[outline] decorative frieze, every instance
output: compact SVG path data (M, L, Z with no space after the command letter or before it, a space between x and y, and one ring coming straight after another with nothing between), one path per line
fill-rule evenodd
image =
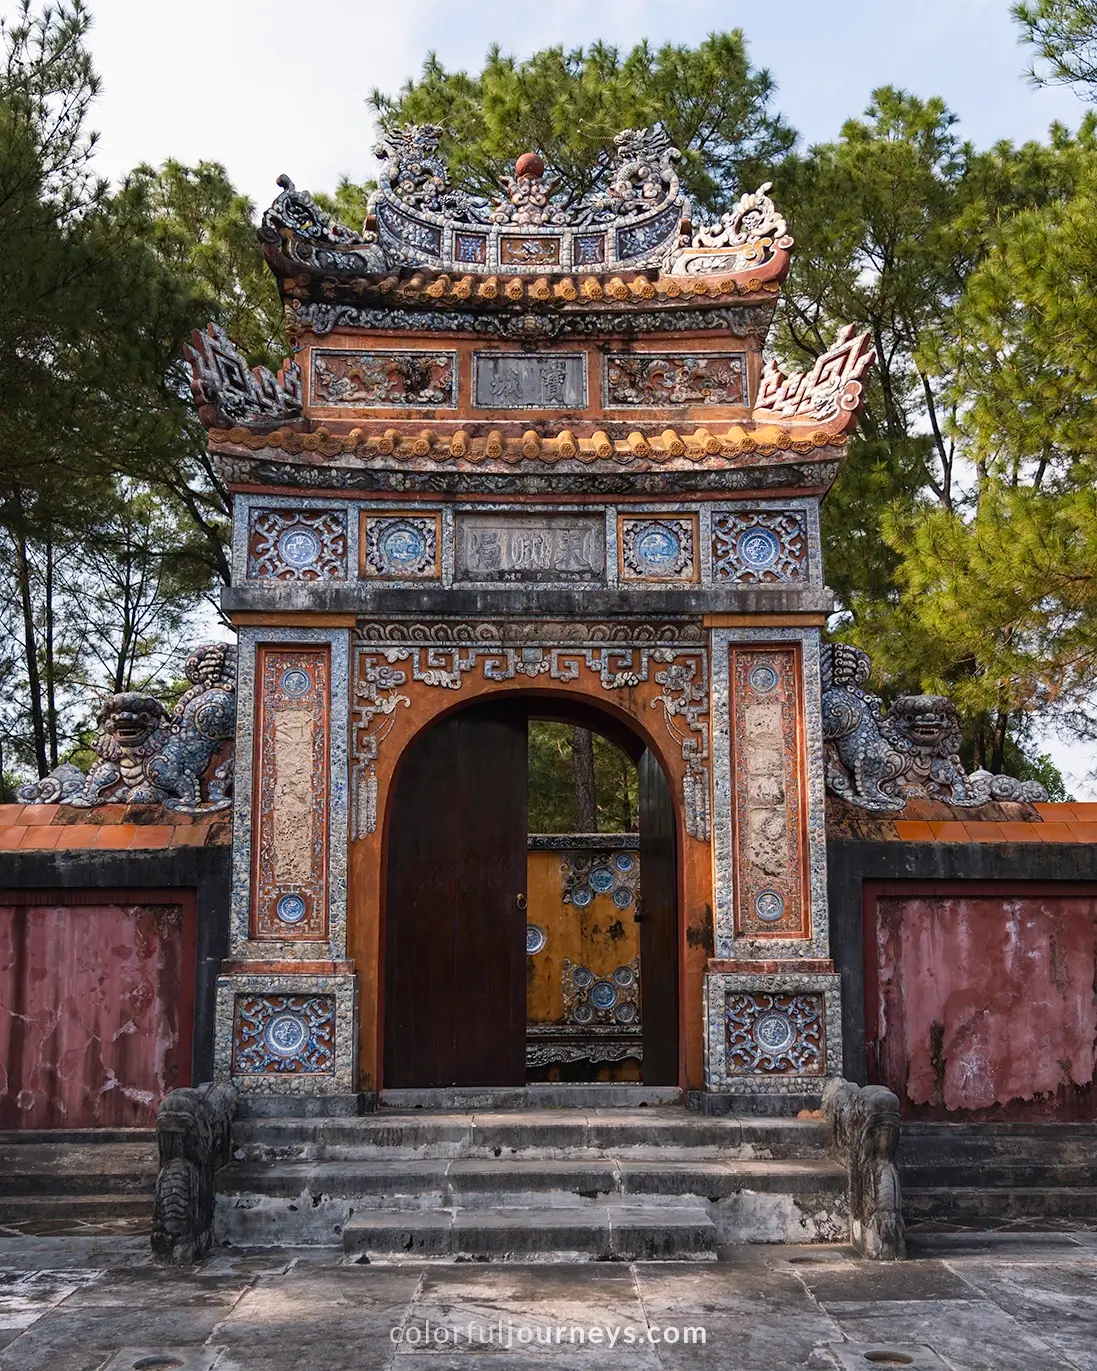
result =
M735 1074L792 1075L823 1075L825 1067L824 1010L821 993L776 993L755 991L728 995L725 1008L728 1071Z
M775 971L773 961L748 971L746 962L737 972L707 971L704 986L706 1035L705 1076L707 1090L735 1095L795 1094L818 1095L824 1078L842 1073L840 976L832 970L807 970L813 964L790 961L785 969Z
M347 515L343 509L321 510L253 509L249 514L247 575L249 579L270 579L308 582L328 579L343 580L347 578Z
M810 935L809 907L805 889L802 732L798 650L792 646L732 648L730 667L734 819L736 934L751 937L805 937Z
M808 535L803 514L797 511L737 510L713 513L712 563L714 580L742 584L797 584L808 580Z
M473 354L472 370L473 406L482 409L584 410L587 406L587 359L584 353L555 353L547 354L479 352Z
M543 515L475 514L458 512L455 522L454 580L469 582L602 582L605 577L605 523L601 515Z
M397 580L440 578L441 516L437 513L420 514L414 513L379 514L363 512L361 516L360 551L360 574L364 579L377 578Z
M745 353L687 352L638 353L611 353L605 358L604 371L603 402L606 409L637 408L661 408L669 406L744 406L747 402Z
M453 408L457 402L457 359L455 353L411 350L328 350L312 349L310 401L316 406L360 408Z
M327 861L329 782L329 653L325 648L263 647L258 650L257 677L259 683L256 733L258 741L257 788L254 803L254 836L255 870L252 909L252 936L259 939L323 939L327 931Z
M620 965L609 976L598 976L588 967L574 963L566 957L562 961L561 983L565 1020L570 1023L586 1026L615 1024L621 1026L640 1025L640 973L639 958L633 958L628 964Z
M697 556L698 534L698 520L696 515L639 517L618 515L619 576L622 581L659 581L690 582L698 579L699 569Z
M336 1015L334 997L327 995L289 994L236 994L233 1021L233 1046L232 1069L234 1075L333 1074L335 1070Z

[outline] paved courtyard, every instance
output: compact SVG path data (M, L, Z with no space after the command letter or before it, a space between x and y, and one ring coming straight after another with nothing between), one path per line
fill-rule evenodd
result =
M0 1236L0 1366L9 1371L312 1371L433 1371L551 1367L564 1371L624 1367L737 1371L904 1366L972 1371L1097 1371L1097 1231L923 1233L912 1238L913 1261L871 1266L838 1246L726 1248L716 1264L346 1266L336 1251L221 1252L197 1270L166 1270L152 1263L144 1236Z

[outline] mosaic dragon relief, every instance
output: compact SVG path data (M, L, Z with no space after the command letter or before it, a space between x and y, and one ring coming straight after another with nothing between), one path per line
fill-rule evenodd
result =
M871 660L864 651L836 642L823 647L821 659L823 731L827 790L866 811L902 811L909 796L937 799L963 808L1004 801L1039 803L1049 798L1042 784L982 771L966 774L958 756L962 734L956 706L947 697L927 695L897 697L885 716L880 697L864 689L871 675Z
M19 787L16 798L23 804L65 804L86 809L107 803L160 804L172 811L193 814L214 812L231 806L233 761L230 755L207 775L217 755L236 733L236 648L230 644L216 643L198 646L188 658L184 673L191 684L170 713L155 697L139 692L125 692L106 697L97 714L98 735L93 745L98 759L86 775L72 764L65 764L45 778Z
M456 403L457 354L449 352L436 353L414 350L356 351L317 351L312 352L311 401L317 405L335 407L401 407L452 408Z
M702 405L738 406L746 404L746 359L743 353L614 353L607 356L603 402L606 409L638 407L659 408L670 405Z

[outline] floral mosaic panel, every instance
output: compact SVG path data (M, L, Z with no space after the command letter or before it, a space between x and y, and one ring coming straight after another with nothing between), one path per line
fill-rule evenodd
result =
M825 1069L824 1002L821 993L778 993L756 991L728 994L725 1005L726 1027L726 1066L729 1075L824 1075Z
M363 513L361 517L360 558L360 571L363 578L404 579L437 579L440 575L440 516L436 514L421 515L408 513L386 514L382 516Z
M335 998L329 995L285 994L238 994L235 998L233 1029L233 1072L237 1074L329 1074L335 1072Z
M804 858L804 761L802 749L799 654L795 646L732 648L730 664L732 731L732 765L736 930L738 936L809 937Z
M671 353L615 353L608 356L605 363L604 406L608 409L637 407L650 408L671 405L746 405L746 358L744 353L675 352Z
M327 930L327 819L329 794L330 658L327 648L261 647L258 654L257 781L254 798L255 868L253 887L252 936L261 939L323 939Z
M697 579L697 519L694 514L680 517L640 517L620 516L618 522L618 537L621 579L629 581L692 581Z
M610 975L599 976L588 967L575 963L565 957L562 963L561 980L565 1021L582 1026L603 1025L631 1026L640 1024L640 984L639 957L617 967Z
M609 897L617 909L623 911L633 909L637 900L640 870L639 857L635 852L622 850L598 852L574 851L560 865L562 880L562 902L580 908L588 907L600 895Z
M713 513L712 559L714 580L743 584L793 584L808 580L808 537L803 514L799 512L745 510Z
M457 362L456 353L419 351L359 351L313 350L311 370L311 402L319 406L449 408L456 406Z
M270 579L307 582L329 579L346 579L348 547L346 513L342 510L299 511L280 509L252 509L249 514L247 575L249 579Z

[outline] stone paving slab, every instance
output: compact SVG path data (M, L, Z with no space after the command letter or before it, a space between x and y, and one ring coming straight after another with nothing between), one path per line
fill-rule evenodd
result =
M8 1371L130 1371L144 1356L175 1360L176 1371L521 1371L534 1366L567 1371L839 1371L874 1365L904 1365L924 1371L1097 1371L1097 1234L1068 1232L921 1235L915 1259L897 1264L865 1264L841 1246L721 1248L717 1262L534 1264L473 1262L442 1266L355 1266L331 1250L220 1250L198 1269L165 1269L152 1261L146 1240L122 1238L0 1238L0 1369Z

